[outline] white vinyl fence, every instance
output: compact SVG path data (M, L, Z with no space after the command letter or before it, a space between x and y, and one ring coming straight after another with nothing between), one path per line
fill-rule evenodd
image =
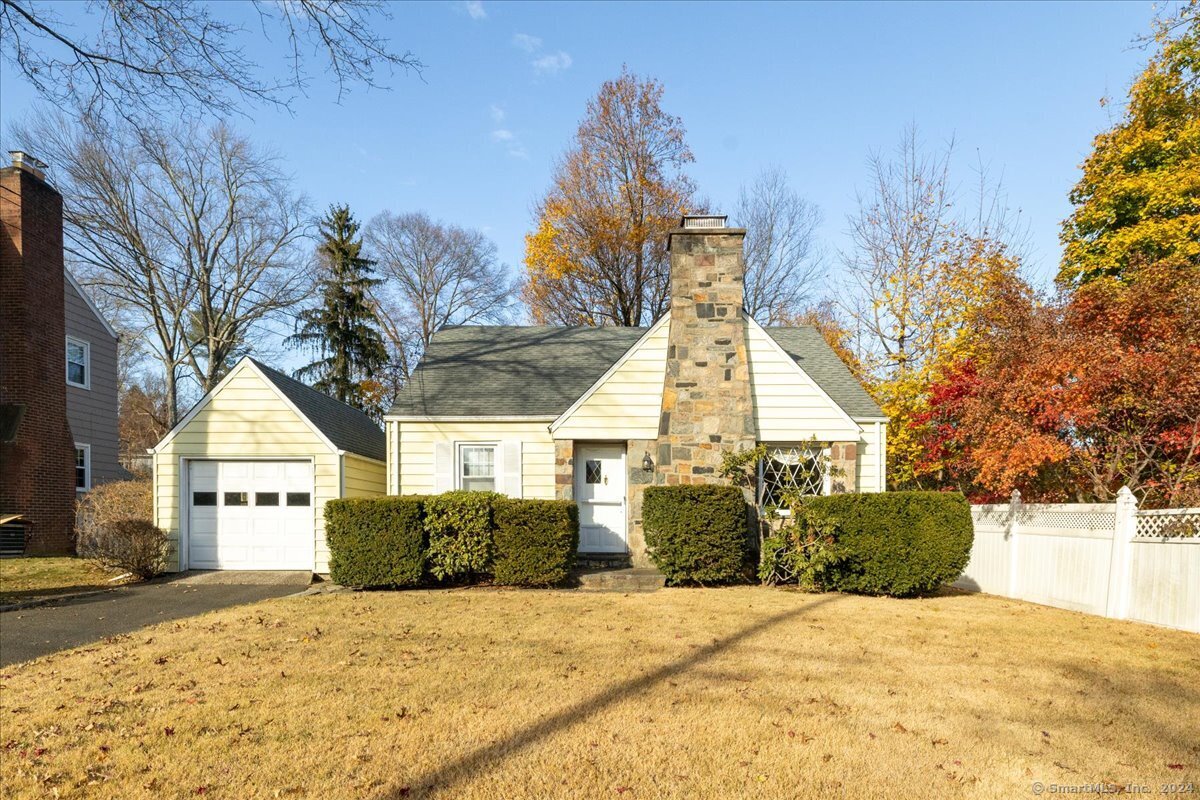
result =
M1136 620L1200 633L1200 509L1139 510L1133 492L1124 487L1113 504L1023 504L1017 491L1009 504L972 506L975 539L969 564L954 586L1107 617Z

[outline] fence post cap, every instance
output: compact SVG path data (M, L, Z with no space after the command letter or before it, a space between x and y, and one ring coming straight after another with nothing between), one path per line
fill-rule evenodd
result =
M1010 501L1013 503L1020 503L1022 499L1019 489L1014 489L1010 496Z
M1134 494L1128 486L1123 486L1117 493L1117 499L1120 501L1136 503L1136 498Z

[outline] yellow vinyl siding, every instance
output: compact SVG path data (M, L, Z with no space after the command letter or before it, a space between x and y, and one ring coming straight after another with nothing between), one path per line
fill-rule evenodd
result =
M814 437L820 441L858 441L864 434L859 426L849 421L839 407L826 397L790 358L779 350L766 332L756 324L747 325L747 345L755 421L760 442L801 442Z
M388 488L391 494L427 494L435 492L434 444L438 442L456 443L467 442L500 442L508 440L522 441L522 493L525 498L554 499L554 442L548 430L548 421L488 422L389 421L386 428L392 463L392 485Z
M155 524L167 531L172 544L172 560L178 570L180 562L179 546L181 522L180 471L181 459L275 459L294 458L313 461L314 495L313 499L315 571L328 571L324 527L323 508L325 501L340 496L341 482L339 457L259 376L249 363L241 363L224 386L214 394L196 416L153 456Z
M576 440L632 439L653 439L657 437L665 375L668 340L668 322L664 319L630 352L627 359L577 408L554 430L554 438Z
M344 497L373 497L386 495L386 464L348 453L344 457Z

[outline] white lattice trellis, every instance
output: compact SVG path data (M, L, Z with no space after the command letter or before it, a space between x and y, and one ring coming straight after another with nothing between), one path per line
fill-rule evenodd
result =
M1137 537L1158 538L1191 538L1200 537L1200 508L1153 510L1140 511L1136 512L1136 533Z
M759 504L767 508L776 508L783 505L784 492L795 491L805 495L819 495L825 493L825 462L823 449L803 446L778 446L769 448L767 457L759 464Z

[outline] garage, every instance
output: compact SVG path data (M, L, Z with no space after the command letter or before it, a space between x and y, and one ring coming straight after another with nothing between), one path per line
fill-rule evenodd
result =
M386 446L383 431L369 416L249 357L242 359L219 384L193 407L151 452L153 456L155 522L171 538L175 570L311 570L320 574L328 571L328 549L324 531L324 503L335 498L380 496L386 492Z
M192 460L188 463L189 531L189 566L194 569L311 570L313 566L313 468L309 461L226 461Z

